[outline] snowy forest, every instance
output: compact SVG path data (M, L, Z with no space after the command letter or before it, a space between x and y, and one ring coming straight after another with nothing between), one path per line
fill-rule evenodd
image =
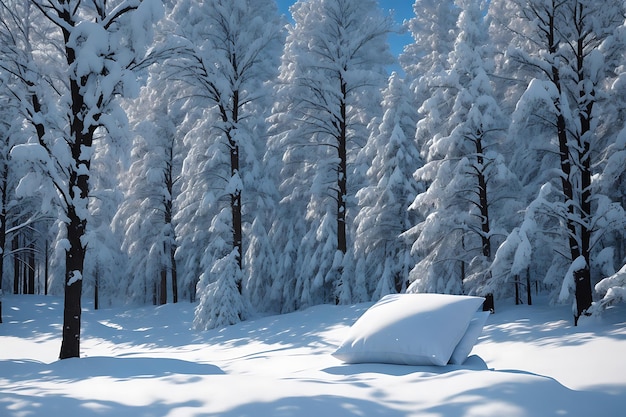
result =
M349 304L377 300L389 293L414 292L483 295L530 304L537 293L559 303L571 303L574 320L626 298L626 9L625 1L571 0L414 0L414 16L401 25L374 0L299 0L282 16L274 0L0 0L0 293L65 295L62 358L79 356L81 302L96 307L196 302L194 325L199 330L231 325L259 314L282 314L321 304ZM406 30L413 39L398 57L390 53L389 35Z

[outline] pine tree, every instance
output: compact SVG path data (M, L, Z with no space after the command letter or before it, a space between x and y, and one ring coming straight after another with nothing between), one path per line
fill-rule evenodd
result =
M617 28L623 24L623 4L600 5L589 1L570 0L561 2L527 1L510 3L512 25L520 35L514 38L515 47L508 56L511 61L525 69L534 80L530 80L527 89L518 102L515 119L517 129L524 129L530 123L540 121L551 127L542 131L554 144L551 151L558 158L552 159L552 167L559 173L548 180L552 193L544 209L550 212L553 218L561 219L564 227L555 229L551 236L558 236L566 250L557 252L551 265L563 264L560 268L551 268L551 276L547 277L553 285L561 287L559 299L564 300L575 294L574 311L575 323L592 303L591 268L593 264L593 252L598 238L609 233L620 225L614 221L615 206L607 203L594 186L595 155L601 154L607 140L602 137L610 122L603 120L601 109L611 69L615 64L615 51L620 50L615 35ZM558 249L559 245L557 238L552 246Z
M164 305L167 301L177 302L179 292L177 263L175 258L176 240L174 219L177 209L175 201L179 191L177 185L180 174L184 152L180 135L184 130L185 113L180 107L180 101L172 100L181 84L167 78L161 67L152 70L146 87L142 89L139 99L127 104L130 119L136 135L132 146L130 166L127 170L122 170L122 183L125 188L125 198L115 217L116 228L124 233L123 249L128 253L130 272L128 288L132 300Z
M125 137L113 139L106 134L94 141L94 151L92 159L92 174L90 178L91 196L89 207L90 219L85 238L87 249L85 259L85 278L83 290L84 295L92 295L95 310L103 306L111 306L127 300L126 295L120 290L126 287L124 270L127 266L127 259L120 249L122 240L119 235L114 233L112 222L122 200L122 193L119 186L119 177L114 174L121 171L121 164L120 145L128 142Z
M389 17L383 16L374 1L336 0L298 1L291 9L295 24L290 26L281 68L280 83L273 119L276 138L271 152L285 153L281 188L288 191L283 205L284 213L278 216L277 223L292 219L306 224L295 226L303 235L293 236L297 241L297 258L294 267L296 308L327 302L349 301L349 282L343 282L344 257L351 248L352 220L350 216L355 189L361 186L361 179L352 175L353 164L359 149L365 145L365 127L373 117L378 116L379 89L384 83L384 65L391 61L385 35L393 28ZM277 246L282 248L295 242L282 240ZM281 228L281 224L274 224L273 228ZM293 201L298 207L287 204Z
M448 55L453 48L456 27L459 11L453 0L415 0L413 7L415 16L408 20L406 25L414 41L406 46L400 57L400 62L409 80L414 83L412 87L423 93L429 84L420 78L439 73L447 67Z
M264 116L260 100L269 92L263 84L273 78L278 51L281 44L280 30L281 26L275 3L271 1L233 0L213 0L204 2L186 1L177 3L172 14L180 26L181 33L188 41L188 54L185 60L171 62L178 76L189 84L199 105L204 107L203 118L186 136L191 155L185 160L184 181L181 191L181 211L177 221L181 223L193 223L195 228L205 228L207 223L200 219L208 219L211 225L205 239L192 241L194 246L204 245L199 261L201 266L198 293L201 303L196 312L196 324L205 329L232 322L232 317L243 319L246 315L244 297L244 255L247 248L244 240L246 204L254 199L247 200L244 191L251 191L258 172L259 154L257 142L266 140L258 120ZM228 319L213 315L204 304L222 302L214 298L241 299L231 305L233 311L220 310ZM196 257L188 252L198 249L186 247L187 237L181 243L181 253L186 257ZM182 261L186 265L193 263L187 258ZM235 262L227 267L223 262ZM238 294L229 294L234 288ZM211 317L198 317L208 313ZM228 278L220 274L231 274ZM215 289L216 285L224 288Z
M4 270L4 261L7 250L7 233L9 230L9 223L11 220L11 212L12 206L15 206L14 200L15 182L15 166L10 164L10 150L19 134L20 126L23 119L20 117L18 106L11 98L10 88L8 85L10 77L4 71L0 71L0 106L3 110L0 114L0 323L2 323L2 300L5 277Z
M354 296L354 301L368 301L372 298L377 299L387 294L405 291L409 270L415 265L415 260L410 253L411 245L400 236L417 222L416 214L407 208L421 190L421 184L414 181L412 174L422 163L414 138L417 113L411 103L411 94L398 74L394 73L390 77L388 86L383 92L383 100L382 104L384 113L381 123L373 129L366 145L361 152L360 158L370 161L367 176L369 185L358 191L357 195L359 211L355 218L356 230L355 242L356 274L356 284L353 292L364 291L362 295Z
M473 290L464 280L471 278L480 281L488 278L483 275L492 258L494 234L497 222L492 212L503 196L504 187L512 178L498 149L505 125L502 113L494 98L493 87L488 75L493 69L493 52L489 51L484 10L480 4L459 0L455 2L461 11L457 25L459 29L454 48L449 57L450 70L445 73L441 95L454 97L451 113L434 116L441 121L445 120L444 129L430 139L425 166L416 171L416 178L429 183L427 190L416 198L412 206L422 214L425 219L410 232L416 235L414 250L422 257L411 273L411 291L461 293ZM426 124L427 118L419 123Z

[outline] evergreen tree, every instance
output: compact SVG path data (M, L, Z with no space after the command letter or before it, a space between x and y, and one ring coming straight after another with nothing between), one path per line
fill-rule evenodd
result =
M170 88L157 70L152 74L146 88L142 89L140 99L133 105L144 112L130 111L130 118L134 121L136 134L131 153L131 164L127 172L122 170L122 183L126 188L126 196L116 216L117 227L125 232L123 247L128 254L131 276L129 285L130 297L137 301L164 305L168 300L178 302L177 264L174 258L176 247L175 225L173 221L175 210L174 202L177 194L176 183L179 176L182 162L181 140L178 136L178 128L184 116L174 102L168 99L168 94L174 94L175 82Z
M121 240L119 235L114 233L112 222L122 200L122 194L117 173L122 171L120 160L124 159L120 154L120 145L128 142L122 138L113 139L105 134L94 141L94 153L92 159L92 174L90 178L91 196L89 207L90 219L85 238L87 249L85 256L85 280L83 290L85 296L91 295L94 303L94 308L98 309L102 306L112 306L126 300L125 294L121 291L125 286L125 270L128 260L121 250Z
M593 182L596 157L611 140L603 136L613 130L604 128L612 123L603 118L601 109L615 62L616 51L623 48L616 40L616 31L623 23L623 3L601 4L588 1L569 0L564 2L536 1L512 2L510 6L512 25L516 28L515 47L509 54L509 59L524 68L534 78L518 102L513 127L519 131L534 122L540 121L553 130L543 129L542 133L551 145L550 152L558 158L551 158L553 177L546 179L552 185L542 190L549 190L554 194L538 193L545 203L544 211L562 222L557 223L551 220L546 230L552 230L551 235L558 237L551 246L557 251L551 265L547 283L561 288L559 299L564 300L571 294L575 294L574 311L575 323L592 303L592 283L591 272L594 250L600 251L599 239L621 225L616 220L622 210L599 193ZM564 246L565 250L558 251L559 246Z
M356 230L355 242L356 276L356 284L353 293L354 301L366 301L405 290L409 271L415 265L415 260L410 253L411 245L399 236L418 222L415 214L407 208L421 190L420 183L414 182L412 174L422 163L414 138L417 113L412 105L410 92L398 74L394 73L390 77L388 86L383 92L383 100L382 104L384 113L381 123L375 127L359 157L371 162L367 172L368 186L358 191L357 195L359 211L355 218Z
M12 205L15 206L14 197L15 181L14 168L10 163L10 149L14 145L13 141L19 136L19 128L23 119L19 114L19 109L17 104L11 98L10 87L7 85L10 78L6 72L0 70L0 106L3 110L0 114L0 323L2 323L2 302L3 290L6 286L5 281L4 265L5 253L7 253L7 234L9 226Z
M455 37L456 26L459 10L455 4L454 0L415 0L413 7L415 16L407 21L406 25L414 41L406 46L400 57L400 62L409 80L414 83L413 88L423 92L429 84L419 80L423 77L441 72L447 67L448 55L453 48Z
M457 0L456 4L460 10L457 39L449 59L450 70L445 73L443 94L454 97L450 115L443 117L445 130L431 138L425 165L416 172L416 178L429 183L428 189L417 197L411 207L422 214L425 219L410 232L416 235L414 249L421 259L411 273L411 291L461 293L473 290L464 281L469 278L481 281L487 278L483 275L492 258L493 242L497 235L497 217L492 213L512 179L504 160L498 149L505 125L502 113L493 96L493 87L488 75L493 70L493 61L487 36L484 5L471 1Z
M244 240L246 204L254 198L244 196L244 191L252 191L260 170L258 143L266 139L257 118L263 117L262 99L268 92L263 83L273 78L281 42L280 32L281 26L275 3L269 0L260 1L244 0L214 0L205 2L189 1L178 2L173 11L174 20L179 23L182 35L188 40L188 57L182 61L172 62L179 76L189 83L200 106L204 107L203 119L186 135L191 151L185 162L187 166L181 192L181 206L185 206L178 219L181 223L194 223L196 228L205 228L207 223L200 220L207 217L211 225L207 239L193 241L194 248L186 247L186 239L181 242L181 255L187 257L187 253L202 245L201 266L198 293L201 303L196 312L196 325L209 328L243 319L246 314L243 295L245 274L243 261L246 248ZM222 307L211 311L206 304L217 304ZM183 263L188 266L191 262L184 258ZM228 267L223 262L236 262ZM229 303L233 299L241 299L235 303ZM238 294L229 294L234 288ZM218 317L210 312L217 311Z
M349 216L357 187L361 186L362 179L352 176L353 164L359 149L365 145L365 128L371 119L379 115L379 89L384 83L384 66L391 61L385 35L393 28L390 18L382 15L375 1L335 0L298 1L291 9L294 22L289 28L281 69L279 90L273 118L276 137L271 151L285 154L281 189L286 190L287 198L273 228L282 228L281 221L305 222L293 228L302 235L288 235L297 240L277 242L277 247L295 246L297 255L292 276L296 279L294 290L295 308L326 302L349 302L351 298L349 284L343 281L342 272L346 266L347 252L352 250L351 236L352 220Z

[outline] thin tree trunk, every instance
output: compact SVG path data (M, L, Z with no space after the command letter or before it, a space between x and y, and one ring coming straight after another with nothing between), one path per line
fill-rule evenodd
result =
M347 105L346 101L347 93L347 86L345 81L341 78L341 90L342 98L340 106L339 134L337 138L338 144L338 154L339 162L337 176L337 250L345 254L347 250L346 223L347 199Z
M581 179L580 202L581 219L580 226L580 252L586 262L587 267L575 274L575 285L577 309L577 316L582 315L592 304L592 292L590 270L590 256L591 226L591 176L591 159L589 137L591 133L591 123L593 115L593 108L595 101L595 92L593 88L589 93L585 88L585 78L584 65L585 53L584 49L587 35L584 30L584 12L583 7L581 3L575 11L577 29L579 34L577 42L577 67L579 86L580 90L579 95L584 104L583 111L579 111L580 130L579 145L577 149L579 153L579 166Z
M163 305L167 303L167 268L163 267L161 271L160 283L158 293L158 297L157 297L159 305Z
M94 286L94 310L98 310L99 308L99 269L97 264L95 269Z
M170 246L170 261L172 285L173 303L178 303L178 291L177 274L177 270L175 256L175 248L172 246Z
M557 133L559 144L560 165L562 173L561 178L562 190L564 195L564 199L568 209L567 227L569 238L569 245L572 261L580 256L580 249L576 238L577 234L576 225L573 219L575 215L573 201L574 201L573 188L571 181L571 158L570 158L565 118L561 110L561 104L559 99L554 103L559 113L557 117ZM558 69L553 66L553 73L554 75L553 82L560 93L561 88Z
M530 274L530 270L531 269L527 268L526 273L526 279L527 299L527 303L529 306L532 305L532 292Z
M7 200L7 195L8 177L9 173L8 168L8 164L5 163L2 173L2 186L0 190L0 196L1 200L0 203L2 206L0 212L0 323L2 323L2 303L3 291L2 284L4 277L4 256L6 252L6 226L7 214L6 210Z
M172 303L178 303L178 293L177 272L175 256L175 240L176 242L175 229L172 224L173 212L174 180L173 170L174 162L174 145L172 142L172 145L169 149L169 160L166 175L166 185L169 197L165 202L165 223L169 228L170 232L172 235L169 242L167 242L164 248L164 252L166 255L169 251L169 268L171 275L172 297Z
M49 272L49 243L46 237L45 246L45 254L44 275L44 295L48 295L49 286L48 282Z
M20 294L20 261L18 252L19 244L19 233L15 233L12 240L13 266L13 270L14 274L13 279L13 294Z
M34 243L31 242L28 247L28 255L27 253L28 261L26 265L25 264L27 279L28 277L28 294L35 295L35 274L36 270L35 259L35 248Z
M242 219L241 204L242 200L241 195L241 190L238 188L231 193L231 209L233 233L233 249L237 251L236 258L239 269L243 270L243 246ZM239 90L233 91L231 123L234 125L227 130L227 136L230 149L231 178L235 176L240 176L240 167L239 144L233 134L238 122L239 106ZM239 280L236 282L239 293L241 294L243 290L243 283ZM236 69L236 59L233 57L233 65Z

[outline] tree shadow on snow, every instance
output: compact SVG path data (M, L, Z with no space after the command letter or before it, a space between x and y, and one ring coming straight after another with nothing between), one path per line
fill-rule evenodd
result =
M24 395L17 393L0 395L0 414L4 417L14 417L27 416L32 417L65 416L78 416L82 417L103 416L128 417L158 417L170 415L174 410L201 408L204 404L200 401L172 402L156 401L150 404L131 405L109 400L83 400L63 395L47 394L43 396L37 395Z
M626 405L626 392L623 386L609 386L599 389L578 391L570 389L551 377L520 370L488 368L487 364L478 355L471 355L463 365L431 366L410 366L372 363L348 364L326 368L321 371L334 375L348 377L342 383L358 383L367 385L368 378L364 378L363 374L376 374L395 377L408 377L407 383L411 384L416 392L427 392L432 390L434 396L442 392L450 394L438 400L435 405L421 408L418 399L416 404L422 414L452 417L473 415L488 416L567 416L602 415L621 415Z
M202 332L204 338L203 342L211 345L218 344L235 347L242 346L254 341L270 345L281 345L285 348L304 347L310 346L336 348L339 342L335 344L327 341L323 334L339 327L344 328L350 326L371 306L371 302L349 306L321 305L311 307L307 309L277 316L260 317L239 323L233 326Z
M581 318L578 326L574 326L570 306L529 306L525 305L513 306L507 305L489 317L479 340L481 342L507 342L514 341L528 343L538 346L550 346L554 347L571 346L579 346L602 337L617 340L626 340L626 306L618 305L611 307L600 315Z
M141 345L162 348L186 347L196 344L223 345L229 347L242 346L254 341L270 344L277 344L289 347L321 346L329 344L319 335L338 326L343 327L351 326L372 303L368 303L349 306L319 305L303 310L277 316L257 317L231 326L203 331L194 331L192 327L194 304L177 303L179 305L167 305L156 307L145 307L128 311L88 311L83 313L83 321L84 327L83 336L85 340L95 337L99 337L117 344Z
M67 359L49 364L36 361L20 360L6 360L0 361L0 378L6 379L9 384L35 380L40 381L59 382L78 381L98 377L107 377L118 381L151 378L157 378L174 375L202 376L211 375L223 375L224 373L218 366L167 358L133 357L87 357L78 359Z
M216 413L202 414L203 417L299 417L318 416L341 417L363 416L372 417L406 417L406 413L386 406L375 400L366 400L358 398L352 398L329 395L318 395L314 396L298 396L281 398L274 401L262 402L254 402L241 405L232 409Z
M624 392L579 391L568 388L552 378L524 371L512 370L490 370L478 372L481 376L475 377L495 382L452 394L440 401L435 405L424 410L429 415L454 416L476 415L487 416L540 416L545 417L556 416L588 416L595 415L616 416L622 414L626 403Z

